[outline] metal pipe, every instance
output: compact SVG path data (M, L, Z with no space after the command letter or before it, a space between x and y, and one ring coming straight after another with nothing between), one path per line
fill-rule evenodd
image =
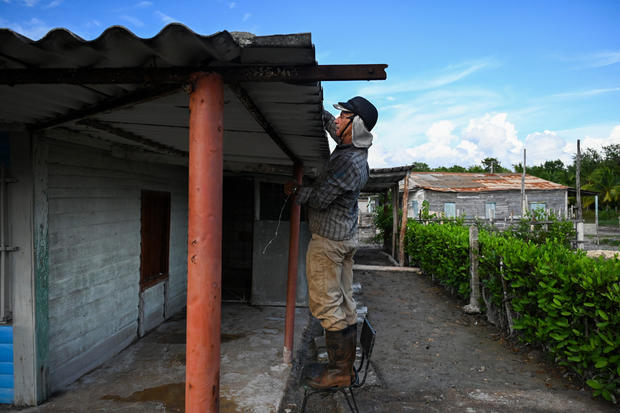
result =
M208 73L197 73L192 76L193 89L190 94L189 145L188 248L187 322L185 411L189 413L219 412L219 398L221 311L222 196L223 182L223 82L220 74Z
M290 212L290 224L288 265L287 288L286 310L285 321L285 338L283 354L283 362L289 364L292 360L294 340L294 329L296 298L298 262L299 248L300 218L300 206L295 201L295 195L291 197ZM298 185L301 185L303 176L303 166L300 164L295 164L294 174L294 178Z
M595 195L595 226L596 236L596 240L597 246L599 243L599 235L598 226L599 222L598 215L598 195Z

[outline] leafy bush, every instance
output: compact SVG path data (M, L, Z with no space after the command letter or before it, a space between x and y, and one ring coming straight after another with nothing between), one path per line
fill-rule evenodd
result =
M490 301L503 312L505 296L512 309L515 329L520 331L519 338L526 342L539 345L549 353L559 365L565 366L581 376L593 390L593 395L599 395L615 403L620 395L620 259L591 259L581 251L572 251L555 237L546 237L537 244L536 237L521 239L519 232L500 233L481 230L479 237L480 253L479 271L481 283ZM467 228L452 222L443 225L436 223L426 225L410 221L407 236L407 250L413 260L425 273L432 274L445 286L458 292L459 296L467 299L469 295L469 280L468 233Z
M444 225L434 222L426 224L410 220L409 219L405 242L406 250L412 262L416 263L425 273L435 276L438 282L463 298L468 298L470 293L469 276L468 229L460 224L453 221L447 221Z
M380 231L375 237L375 241L382 241L386 246L391 242L393 227L393 209L391 203L386 200L391 199L391 190L387 196L381 194L378 200L376 209L373 218L374 227ZM402 217L402 211L399 210L398 215L399 222Z
M528 212L525 218L518 221L516 225L511 226L506 232L509 235L527 241L532 241L537 244L542 244L549 240L554 240L569 248L572 240L576 239L576 232L572 221L560 219L552 214L547 214L541 210L534 210Z

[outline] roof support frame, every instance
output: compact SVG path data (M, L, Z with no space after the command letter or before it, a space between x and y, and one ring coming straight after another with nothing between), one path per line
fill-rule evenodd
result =
M237 65L197 67L139 68L36 68L0 69L0 84L5 85L34 84L77 84L81 85L90 84L171 84L182 85L189 82L190 74L201 71L220 73L226 83L245 82L303 82L362 80L386 80L385 64L360 64L358 65Z
M258 123L280 149L292 160L295 165L302 165L303 163L301 159L290 149L263 114L258 106L251 97L247 91L239 84L228 84L229 88L233 91L239 100Z
M152 140L133 133L124 129L113 126L107 123L91 119L84 119L78 122L79 124L94 128L140 144L148 147L161 153L185 157L189 157L187 152Z
M29 129L33 131L38 131L58 126L65 123L81 119L103 112L117 109L141 103L149 102L176 92L180 89L180 85L166 85L153 88L141 88L118 97L116 96L103 100L98 103L64 113L53 118L30 125Z

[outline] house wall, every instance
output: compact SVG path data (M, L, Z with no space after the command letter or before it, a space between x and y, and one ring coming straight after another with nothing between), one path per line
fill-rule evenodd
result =
M35 331L42 329L36 324L39 320L35 317L37 296L35 294L35 286L33 224L34 182L31 137L26 132L12 132L10 136L10 174L17 181L8 185L8 200L7 204L9 223L7 244L19 248L8 255L7 265L8 273L14 281L12 286L13 300L13 309L14 381L14 404L19 405L33 405L44 398L43 390L44 382L37 354L37 344Z
M496 202L495 219L509 218L510 216L517 217L521 215L521 191L504 191L471 193L441 192L419 189L410 192L410 204L408 216L413 216L411 205L411 200L417 200L420 209L424 200L429 201L429 208L430 212L443 213L445 202L454 202L459 216L465 215L470 218L485 218L485 202ZM565 196L566 190L537 190L535 191L526 191L526 198L528 203L545 203L546 209L559 210L561 214L565 214Z
M290 202L283 195L283 183L273 179L261 181L258 177L255 182L255 212L253 226L252 282L251 301L252 305L286 305L290 227ZM305 261L307 248L311 237L307 221L305 207L302 206L300 220L296 299L296 306L307 306L308 299L307 284L305 273Z
M140 294L140 235L141 189L171 192L169 272L168 292L160 286L144 295L146 310L166 307L166 314L170 315L183 308L186 300L187 215L187 168L115 158L105 150L58 141L49 141L46 166L47 176L49 250L48 304L49 324L47 365L49 369L48 388L52 391L62 388L118 352L137 338ZM145 320L153 320L153 314L144 314ZM163 303L166 295L169 302Z

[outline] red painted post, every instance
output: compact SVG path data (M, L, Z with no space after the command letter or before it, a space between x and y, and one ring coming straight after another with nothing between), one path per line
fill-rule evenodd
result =
M292 358L294 339L294 328L296 301L297 275L298 266L300 221L300 206L295 201L295 194L290 199L290 224L289 247L288 265L287 288L286 310L285 323L285 340L283 352L283 357L284 363L290 363ZM296 164L294 171L294 178L298 185L301 185L303 176L303 168L300 164Z
M215 413L219 411L220 340L221 312L221 259L222 225L223 149L223 83L220 75L213 73L196 73L191 77L193 89L190 94L189 147L189 190L187 313L186 372L185 409L186 413Z

